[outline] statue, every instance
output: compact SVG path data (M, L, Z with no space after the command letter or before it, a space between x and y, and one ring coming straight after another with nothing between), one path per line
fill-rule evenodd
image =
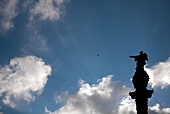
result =
M130 58L135 58L135 61L137 61L137 67L135 68L139 69L143 68L146 63L145 62L146 59L148 62L148 58L146 53L143 53L143 51L140 51L140 55L134 56L130 56Z
M148 97L149 99L152 95L154 91L152 90L147 90L147 85L149 81L149 76L145 70L144 71L144 66L146 63L145 64L146 59L148 62L148 58L146 53L142 53L144 52L142 51L141 50L140 55L134 56L130 56L130 58L135 58L135 61L137 61L136 71L134 76L133 76L132 80L134 87L135 89L136 87L136 91L132 92L129 93L129 94L133 100L134 98L136 102L136 106L137 114L148 114Z

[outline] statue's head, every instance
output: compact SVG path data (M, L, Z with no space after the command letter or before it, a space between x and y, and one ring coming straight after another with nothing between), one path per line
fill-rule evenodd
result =
M140 55L144 54L143 53L143 51L140 51Z

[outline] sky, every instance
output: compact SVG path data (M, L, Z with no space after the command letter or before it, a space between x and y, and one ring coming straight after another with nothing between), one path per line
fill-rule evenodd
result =
M150 77L148 89L154 89L154 94L149 100L149 114L170 114L170 53L169 54L170 46L170 0L143 0L141 1L131 0L53 0L1 0L0 3L0 114L136 114L135 101L130 98L129 93L134 90L131 80L135 72L136 62L128 56L134 55L138 55L140 51L147 53L149 60L146 65L145 68Z

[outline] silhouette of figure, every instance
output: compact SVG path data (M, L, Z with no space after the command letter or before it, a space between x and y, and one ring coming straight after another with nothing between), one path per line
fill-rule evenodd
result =
M135 91L129 93L129 94L133 100L134 98L136 102L136 106L137 114L148 114L148 98L151 98L152 94L153 94L154 90L149 90L147 89L147 85L149 81L149 76L145 70L144 71L144 66L146 63L145 64L146 59L148 62L148 58L146 53L143 53L143 51L140 51L140 54L135 56L128 56L131 58L135 58L135 61L137 61L136 71L132 79L133 84L136 89Z
M148 58L146 53L143 53L143 51L140 51L140 55L134 56L128 56L131 58L135 58L135 61L137 61L137 65L136 68L138 69L142 69L146 63L145 60L149 61L148 60Z

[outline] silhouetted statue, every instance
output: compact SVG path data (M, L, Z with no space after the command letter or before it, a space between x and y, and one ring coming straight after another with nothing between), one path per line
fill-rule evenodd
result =
M148 97L149 99L152 95L154 91L152 90L147 90L146 88L149 81L149 77L147 73L144 69L144 65L146 64L145 61L146 59L148 62L148 58L146 53L143 53L141 50L140 55L134 56L130 56L130 58L135 58L135 61L137 61L136 71L134 76L133 76L132 80L134 87L135 89L136 87L136 91L132 92L131 92L128 94L132 97L131 98L136 100L136 106L137 114L148 114Z
M143 68L146 63L145 62L146 59L148 62L148 58L146 53L143 53L143 51L140 51L140 55L134 56L130 56L130 58L135 58L135 61L137 61L137 67L135 67L139 69Z

